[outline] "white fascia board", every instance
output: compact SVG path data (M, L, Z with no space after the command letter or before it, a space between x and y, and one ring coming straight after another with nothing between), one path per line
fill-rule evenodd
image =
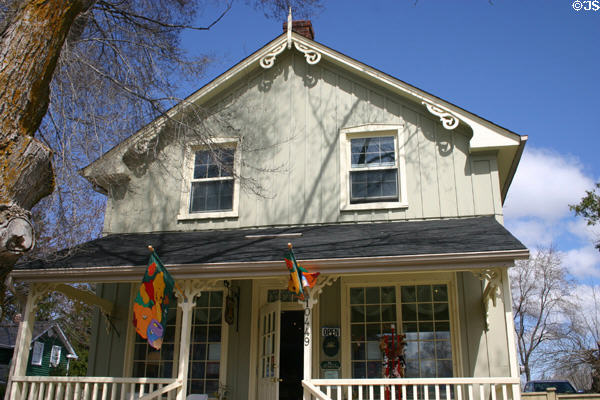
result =
M326 274L353 274L381 272L405 272L451 270L471 270L493 265L508 267L517 259L525 259L529 257L529 250L517 250L459 253L346 258L324 259L309 259L299 260L306 268ZM118 267L100 267L38 270L12 270L11 275L14 280L26 282L93 282L100 283L123 282L139 282L145 271L146 266L120 266ZM283 260L277 261L234 263L215 263L180 265L166 265L170 273L175 279L251 279L289 275Z

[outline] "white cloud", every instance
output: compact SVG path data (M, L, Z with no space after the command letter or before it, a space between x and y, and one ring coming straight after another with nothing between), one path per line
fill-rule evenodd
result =
M582 165L575 158L567 157L545 149L530 149L525 151L510 189L504 209L506 218L537 217L546 220L556 220L570 215L569 204L575 204L585 195L585 191L592 188L594 181L584 173Z
M558 236L558 232L548 223L538 218L531 219L524 218L520 219L507 219L506 222L507 229L529 248L544 247L550 247L556 240L556 236Z
M589 228L583 218L575 217L569 209L569 204L577 204L587 191L593 188L594 179L585 173L584 168L578 160L546 149L530 149L524 153L517 172L508 194L504 209L505 222L508 229L530 249L553 246L562 254L564 264L572 275L580 279L591 279L596 280L600 278L600 254L593 244L600 239L600 226Z
M586 240L592 243L594 243L600 240L600 225L592 226L588 225L585 219L578 217L573 220L568 222L567 226L567 230L572 234L583 240Z
M597 278L600 277L600 253L591 243L590 245L575 249L569 250L563 253L563 264L572 275L579 278L593 277Z

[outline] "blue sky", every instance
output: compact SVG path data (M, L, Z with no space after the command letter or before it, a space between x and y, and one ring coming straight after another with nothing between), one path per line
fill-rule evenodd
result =
M600 163L598 159L600 115L600 47L597 42L600 35L600 10L574 10L573 1L553 0L504 1L468 0L419 0L367 1L326 1L323 11L312 18L317 41L518 133L530 138L505 205L506 226L530 248L553 244L563 253L565 264L576 277L587 283L600 282L600 254L592 245L600 230L589 230L582 221L571 217L567 204L576 203L600 176ZM207 71L207 80L185 91L190 93L259 48L282 32L282 21L271 20L242 2L236 2L224 19L208 32L188 32L183 45L192 53L209 55L215 60ZM207 24L218 12L213 8L206 8L199 16L197 24ZM582 1L584 9L595 3Z

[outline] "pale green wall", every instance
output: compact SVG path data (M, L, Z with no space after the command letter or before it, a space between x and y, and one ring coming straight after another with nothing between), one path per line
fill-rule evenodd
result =
M149 167L132 167L128 186L115 187L108 200L105 227L106 233L251 227L255 226L453 217L496 214L501 220L501 203L495 153L469 156L468 143L471 133L462 126L453 131L444 130L437 118L427 112L425 107L388 92L324 61L309 67L302 55L295 52L287 52L279 56L275 66L270 70L257 69L243 77L208 108L219 112L207 125L215 135L229 137L237 135L242 137L243 176L254 177L263 187L263 196L258 196L249 190L241 190L239 218L207 220L177 221L180 202L183 147L188 139L173 139L158 155L160 161L151 163ZM404 124L406 156L406 171L409 207L405 210L340 212L339 133L341 128L368 123ZM216 123L219 118L232 124L231 130Z
M232 286L240 289L239 308L239 315L237 309L234 315L240 319L229 327L229 337L227 369L227 385L230 390L228 399L237 400L248 400L249 375L251 344L250 344L252 297L252 281L248 280L242 281L233 281Z
M458 272L457 276L459 317L459 327L462 355L463 376L488 377L510 376L509 359L507 348L507 334L503 303L501 298L497 299L496 307L489 306L490 313L488 330L485 329L485 313L482 301L483 291L483 284L472 272Z
M113 302L115 306L112 318L113 326L107 334L107 322L105 318L100 315L99 311L96 311L92 327L92 338L90 345L88 367L88 376L125 376L123 369L125 361L125 347L128 325L132 322L128 321L130 302L131 284L127 283L119 283L115 284L98 284L96 291L98 295Z
M323 351L323 338L320 327L336 327L344 329L341 325L341 286L339 278L329 287L325 287L319 298L318 306L319 308L319 324L313 333L313 344L319 348L319 361L337 361L341 363L342 344L341 337L338 338L340 342L340 348L339 352L336 356L332 357L327 356ZM319 378L324 378L324 371L319 365L318 369L319 373ZM339 378L342 378L340 369Z

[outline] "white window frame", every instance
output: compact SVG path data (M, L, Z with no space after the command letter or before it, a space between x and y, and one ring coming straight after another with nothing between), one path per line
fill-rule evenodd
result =
M340 193L340 211L383 209L408 208L406 175L403 125L393 124L368 124L352 127L342 128L340 131L340 180L341 184ZM352 171L351 156L351 139L371 137L382 137L384 136L393 137L395 146L396 155L395 160L398 173L398 179L397 183L398 197L398 201L369 202L353 204L350 203L350 171ZM389 169L390 166L370 168L368 169Z
M238 213L240 190L239 175L240 177L240 162L241 158L239 140L234 138L213 138L211 145L217 148L234 148L234 153L233 174L232 178L234 183L233 188L232 209L222 211L190 212L191 191L193 179L195 156L196 151L207 149L209 145L193 144L186 147L184 157L182 186L179 213L177 217L180 220L208 219L238 217ZM208 178L201 181L220 180L225 180L222 178Z
M31 359L31 363L32 365L41 366L43 362L44 343L37 341L35 341L33 347Z
M452 353L453 376L463 376L461 353L460 334L458 330L459 322L458 298L456 284L456 273L440 273L434 280L427 274L405 274L394 276L354 276L341 278L341 325L342 329L341 346L342 377L351 377L351 370L350 299L350 287L371 287L396 286L396 300L397 326L401 327L402 319L399 292L399 286L445 284L448 288L448 302L450 314L450 325Z
M61 346L53 345L51 351L50 360L50 364L55 367L59 365L60 363L61 350L62 350Z

